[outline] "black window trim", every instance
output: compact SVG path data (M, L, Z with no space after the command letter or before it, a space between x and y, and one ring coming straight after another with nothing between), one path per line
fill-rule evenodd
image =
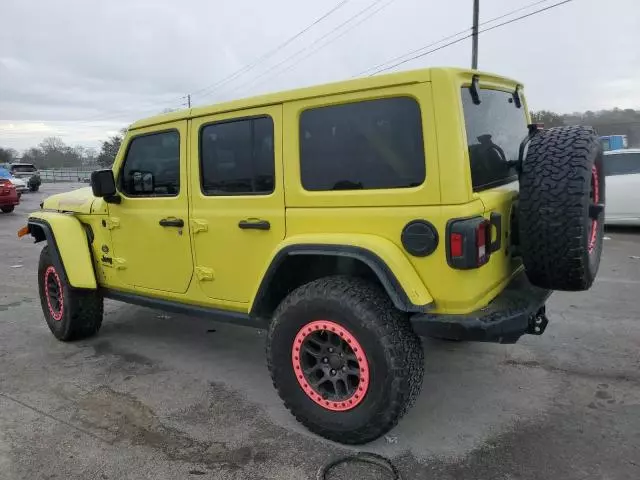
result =
M473 180L471 180L471 184L473 193L477 193L494 188L510 184L519 180L519 175L514 169L514 174L510 176L490 182L484 184L480 186L473 186ZM482 94L482 90L491 90L509 94L513 96L514 91L510 90L503 86L495 86L491 85L484 87L480 85L479 90L480 98ZM460 111L462 115L463 130L465 137L465 142L468 147L468 142L467 131L465 123L464 110L462 100L462 96L460 96ZM469 172L469 178L471 178L471 168L470 155L467 146L466 153ZM467 83L463 83L461 89L471 89L471 82ZM526 120L526 110L523 109L523 114ZM515 104L513 108L517 108ZM523 139L526 137L523 134Z
M423 111L421 101L415 94L408 92L403 93L385 94L373 94L364 98L352 99L342 99L328 103L319 101L317 104L305 106L297 112L298 165L299 169L298 181L300 186L306 194L321 195L336 195L342 193L348 194L367 195L376 194L381 191L390 191L402 193L416 191L425 187L429 176L427 169L428 158L427 153L427 143ZM302 156L301 123L302 116L305 112L316 109L360 103L371 101L395 99L397 98L409 98L417 104L420 121L420 128L422 139L422 146L424 166L425 168L424 177L419 185L404 187L366 188L361 189L315 190L308 190L304 185L302 178Z
M182 173L181 169L182 149L182 138L178 128L166 128L168 129L147 132L131 136L128 140L122 163L118 171L118 175L116 179L116 186L118 193L129 199L135 199L172 198L179 197L181 190ZM135 139L148 136L166 133L175 132L178 134L179 144L179 174L178 192L175 194L164 194L138 195L130 196L125 194L122 186L123 176L123 172L131 145Z
M255 197L253 196L268 197L274 195L277 188L276 161L276 123L274 119L271 115L265 113L263 114L248 115L240 117L231 117L221 120L216 120L201 124L198 131L198 150L199 184L201 194L207 197L231 197L246 196ZM267 118L271 120L273 136L273 148L274 168L273 189L269 192L242 192L206 193L203 187L203 165L202 150L203 132L204 128L210 126L250 120L256 120L262 118Z

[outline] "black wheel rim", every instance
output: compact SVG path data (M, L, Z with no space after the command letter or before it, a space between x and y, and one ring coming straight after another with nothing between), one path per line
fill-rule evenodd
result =
M292 353L292 360L297 379L305 394L320 406L333 411L344 411L353 408L363 401L369 387L369 366L364 350L355 337L341 325L331 321L320 320L312 322L304 326L295 337Z
M45 288L45 295L49 311L53 319L57 321L61 320L64 312L64 301L62 285L59 277L54 267L50 265L45 272L44 284Z

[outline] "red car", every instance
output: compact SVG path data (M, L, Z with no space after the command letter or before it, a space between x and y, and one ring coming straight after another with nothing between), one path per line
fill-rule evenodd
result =
M9 180L0 178L0 210L4 213L9 213L13 211L15 206L19 204L19 196L17 192L15 187Z

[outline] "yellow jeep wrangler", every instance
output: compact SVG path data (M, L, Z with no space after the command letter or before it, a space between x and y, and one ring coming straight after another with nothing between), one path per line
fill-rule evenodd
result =
M513 343L524 334L541 334L546 327L545 302L551 291L589 289L599 266L603 237L604 187L601 148L592 128L575 126L545 130L531 123L520 83L480 71L433 68L313 87L166 114L136 122L129 129L112 169L93 172L90 187L47 198L22 231L45 243L38 272L41 302L46 322L57 339L68 341L96 335L103 318L103 298L268 329L267 358L273 382L288 409L310 430L335 441L355 444L370 441L390 430L418 397L423 377L423 352L419 337Z

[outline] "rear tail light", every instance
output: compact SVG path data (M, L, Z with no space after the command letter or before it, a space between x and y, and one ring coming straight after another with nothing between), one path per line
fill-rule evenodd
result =
M0 194L5 195L7 195L11 193L12 189L14 189L15 188L11 182L7 180L0 179Z
M449 221L447 228L447 260L450 266L457 269L470 269L477 268L487 263L489 260L492 249L491 238L492 226L491 222L483 217L473 217L473 218L453 220Z

